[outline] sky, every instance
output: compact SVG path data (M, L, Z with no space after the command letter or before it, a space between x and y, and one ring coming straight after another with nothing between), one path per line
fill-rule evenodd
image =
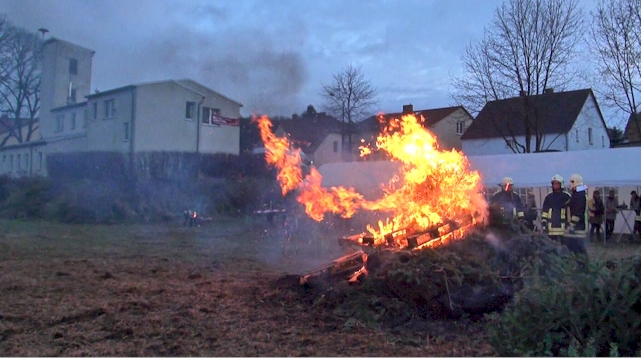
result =
M0 12L16 25L35 31L41 27L49 30L45 38L56 37L94 50L92 89L102 91L136 83L169 79L191 78L243 104L241 115L261 114L290 116L302 112L311 104L319 111L323 110L322 84L331 84L332 76L350 64L361 67L363 75L376 88L379 102L374 112L400 112L403 105L412 103L416 110L451 106L455 104L451 98L450 78L461 73L460 57L469 43L480 38L502 0L374 0L370 1L338 0L311 1L305 0L259 1L241 0L191 1L171 0L1 0ZM586 12L594 7L594 0L581 0Z

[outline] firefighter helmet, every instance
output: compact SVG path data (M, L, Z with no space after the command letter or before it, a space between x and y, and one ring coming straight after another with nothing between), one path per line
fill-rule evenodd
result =
M572 189L578 186L583 185L583 180L581 175L575 173L570 176L570 185Z
M552 183L556 181L560 183L562 188L564 186L564 182L563 177L557 174L552 177L551 182Z
M513 179L509 177L504 177L502 180L500 185L504 187L509 184L509 185L513 185Z

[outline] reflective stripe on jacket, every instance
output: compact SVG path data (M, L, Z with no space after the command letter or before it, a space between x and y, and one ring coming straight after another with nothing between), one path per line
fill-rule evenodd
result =
M567 212L567 207L571 198L570 194L564 191L553 192L553 191L546 196L543 203L542 208L541 220L543 225L547 225L548 233L551 236L563 236L565 233L567 218L566 214Z

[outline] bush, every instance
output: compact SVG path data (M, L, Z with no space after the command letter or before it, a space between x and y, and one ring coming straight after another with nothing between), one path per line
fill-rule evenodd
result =
M0 205L0 214L4 217L26 219L40 219L45 217L47 203L49 199L49 192L47 182L44 178L35 177L33 178L24 178L3 180L2 186L6 196L6 200Z
M566 274L558 277L536 278L527 281L524 287L506 309L500 314L491 314L489 328L492 338L492 343L500 356L637 356L641 354L639 343L641 339L641 258L637 257L623 261L604 263L599 262L589 263L585 269L570 268Z

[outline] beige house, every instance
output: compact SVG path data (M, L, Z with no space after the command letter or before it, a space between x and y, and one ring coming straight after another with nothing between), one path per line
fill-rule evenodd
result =
M467 128L471 125L473 118L462 106L440 108L415 111L412 104L403 106L403 112L386 114L382 116L372 116L356 124L357 141L357 147L362 143L373 147L377 137L381 130L384 123L394 118L400 118L404 115L411 114L415 115L431 133L435 135L440 149L445 150L449 150L454 149L461 150L462 146L461 137Z
M312 118L306 117L289 120L281 121L278 126L274 131L275 135L282 137L287 136L290 140L294 147L299 148L304 152L307 158L314 165L318 167L325 163L340 162L344 160L341 142L341 122L333 117L322 112L317 114Z
M53 38L45 42L41 88L40 133L32 142L11 145L0 148L0 175L7 174L12 176L31 175L46 175L46 159L48 154L55 153L97 151L120 152L143 152L156 151L239 154L240 140L240 130L239 121L242 104L227 97L202 84L190 79L172 80L135 84L91 94L91 64L94 51L57 39Z

